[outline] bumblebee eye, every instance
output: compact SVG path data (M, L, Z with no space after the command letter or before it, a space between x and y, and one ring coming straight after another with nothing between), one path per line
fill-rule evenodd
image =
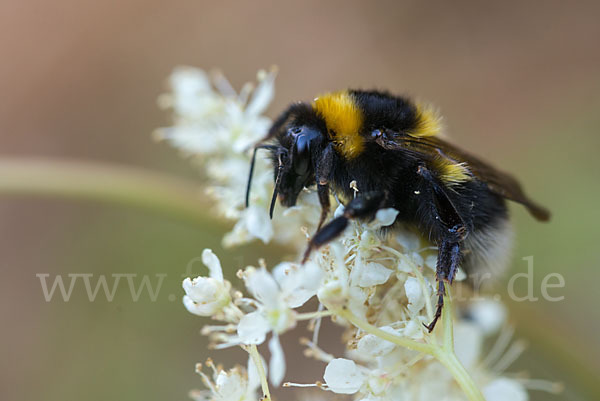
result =
M302 175L306 173L308 169L309 159L310 138L306 135L300 133L296 138L295 146L294 159L294 170L298 175Z
M376 129L371 132L371 137L374 139L380 139L378 138L388 139L388 135L386 129L384 128L382 129Z
M307 126L293 127L290 131L294 139L294 143L292 147L292 161L294 170L297 175L304 176L308 171L310 166L311 156L311 149L315 141L318 141L321 136L320 131Z

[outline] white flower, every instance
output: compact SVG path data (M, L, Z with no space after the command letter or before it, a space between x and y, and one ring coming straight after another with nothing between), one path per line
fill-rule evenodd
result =
M197 365L197 372L201 375L208 390L198 391L192 391L189 396L196 401L255 401L257 398L257 390L260 385L260 379L255 365L250 358L246 370L238 366L228 371L221 370L217 370L211 362L207 362L213 370L212 378L205 374L201 369L201 365Z
M235 225L231 233L226 235L224 241L225 246L231 246L240 244L246 242L252 238L257 238L267 244L272 238L273 234L273 229L270 217L266 208L262 208L256 205L251 205L241 213L241 217Z
M365 380L365 375L359 368L354 361L337 357L327 364L324 375L324 380L328 387L328 389L336 393L343 394L354 394L361 388Z
M303 265L295 264L284 262L277 265L273 270L272 274L278 284L283 301L286 304L291 308L297 308L301 306L314 296L319 288L323 277L323 271L314 263L308 262Z
M273 331L273 336L268 344L272 355L270 363L270 379L273 384L279 385L283 379L285 372L285 360L278 334L290 329L296 325L296 314L293 309L301 306L316 293L322 274L318 266L310 262L301 267L287 263L283 263L275 267L273 276L264 268L257 269L249 268L243 273L246 286L256 301L257 310L242 317L237 328L238 339L244 344L259 344L264 342L268 333Z
M269 273L265 268L256 269L250 268L246 270L244 277L246 287L258 302L257 313L261 314L264 318L265 328L267 332L272 330L277 333L281 333L295 325L295 313L291 310L302 305L310 298L316 294L322 274L318 266L313 263L308 263L303 266L294 265L289 263L283 263L274 268L274 275Z
M527 401L529 398L526 391L520 383L514 380L502 377L497 379L496 379L483 388L483 393L486 401Z
M158 129L155 134L157 138L164 139L187 155L200 155L200 165L205 167L209 182L208 193L218 200L217 207L224 217L238 220L233 230L223 241L227 247L259 239L267 244L273 237L273 228L267 212L268 205L272 191L273 179L268 160L258 156L252 191L252 207L245 211L243 203L245 186L249 164L246 152L265 136L272 121L263 115L274 95L275 69L258 72L258 85L254 91L249 83L237 94L222 74L213 74L212 79L202 70L189 67L182 67L175 70L169 81L172 92L159 98L161 106L173 109L176 122L175 126Z
M209 249L205 249L202 254L203 263L209 268L209 277L200 276L193 279L187 278L183 281L183 288L187 294L183 298L183 302L188 311L199 316L212 316L221 310L227 305L231 303L231 298L229 294L230 286L229 282L224 280L220 262L214 253Z
M281 333L295 326L296 322L295 313L292 309L301 306L311 297L315 295L320 278L320 270L313 264L308 264L300 268L287 263L276 267L274 271L286 270L277 275L281 276L279 281L264 268L257 269L249 268L244 272L244 278L247 288L256 300L257 310L246 315L242 318L238 326L238 335L243 344L261 344L269 332Z
M482 329L485 334L491 334L497 332L505 322L507 312L505 306L499 302L488 299L484 299L480 300L474 301L468 305L468 314L478 326Z

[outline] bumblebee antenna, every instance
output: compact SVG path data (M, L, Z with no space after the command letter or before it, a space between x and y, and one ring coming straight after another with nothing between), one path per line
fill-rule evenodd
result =
M269 215L272 220L273 217L273 213L275 205L279 187L281 178L281 176L283 169L283 164L281 159L281 155L279 155L278 160L279 161L278 170L275 182L274 187L272 198L269 211Z
M268 149L272 150L276 148L276 146L272 145L258 145L254 147L250 166L249 175L247 183L246 193L245 200L245 207L247 208L249 205L249 201L251 185L255 163L257 151L259 149Z

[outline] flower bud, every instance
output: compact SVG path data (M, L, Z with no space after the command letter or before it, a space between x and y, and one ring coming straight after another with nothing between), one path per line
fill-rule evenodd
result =
M186 293L183 298L183 302L187 310L191 313L201 316L212 316L220 311L232 301L229 292L229 283L225 281L221 281L211 277L205 277L199 276L194 279L186 278L183 282L183 287Z

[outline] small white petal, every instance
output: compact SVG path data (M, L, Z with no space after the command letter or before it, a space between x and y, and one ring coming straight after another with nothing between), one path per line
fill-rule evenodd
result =
M425 259L425 265L431 269L436 270L437 262L437 255L428 255Z
M462 397L457 397L448 394L453 384L452 376L446 368L440 364L429 364L424 367L421 374L426 380L416 387L415 399L421 401L443 401L466 400Z
M423 266L424 262L423 257L417 252L413 252L409 254L414 264L418 266Z
M270 308L276 308L279 306L280 294L280 289L278 284L272 275L264 268L260 268L253 271L248 271L245 280L246 287L256 299L265 305Z
M231 147L235 153L241 153L246 151L266 136L272 123L271 119L260 117L256 117L249 121L245 122L245 126L237 139L233 143Z
M423 295L420 283L415 277L410 277L405 281L404 286L405 291L408 301L408 308L411 313L416 314L424 307L425 303L425 298Z
M365 379L364 375L357 366L354 361L342 358L337 358L329 362L325 370L324 379L330 390L339 394L355 394L361 387Z
M301 266L295 265L286 262L278 264L273 270L273 275L277 281L281 289L283 299L287 306L291 308L296 308L304 304L309 299L316 294L322 280L323 272L321 268L316 264L310 261Z
M479 359L481 352L483 340L482 330L474 324L459 322L454 325L455 333L454 332L455 352L457 357L464 366L468 369L474 367Z
M376 370L370 372L369 377L367 383L369 390L372 394L383 398L392 400L397 401L397 399L390 397L386 390L389 388L390 380L389 375L385 372Z
M198 304L193 301L190 297L184 295L183 299L183 303L186 309L191 313L200 316L210 316L213 314L211 309L204 308L203 305Z
M358 277L356 285L363 287L369 287L385 283L389 278L393 271L378 263L374 262L370 262L365 265L359 265L354 267L353 272ZM357 269L361 269L357 271Z
M209 78L203 70L192 67L184 66L175 68L168 81L171 87L176 94L196 94L200 92L210 92L211 90Z
M409 273L413 271L413 268L411 264L409 264L409 262L403 258L401 259L400 259L397 266L396 265L396 270L399 272Z
M173 146L181 149L187 154L209 154L217 151L218 147L217 136L215 131L209 127L205 126L185 125L177 125L179 126L158 129L156 132L158 138L167 140Z
M384 209L379 209L376 214L375 218L379 225L380 226L388 226L394 223L399 212L398 210L391 208L386 208Z
M420 323L418 323L414 320L410 320L406 325L402 331L402 334L407 337L409 337L416 340L419 340L423 338L423 332L424 326Z
M385 355L389 353L395 348L395 344L388 341L382 339L372 334L367 334L358 341L357 348L358 351L366 355L376 357ZM380 329L384 331L395 335L399 335L401 333L397 330L396 330L389 326L385 326L380 328Z
M334 212L334 216L332 217L336 218L339 217L343 215L345 209L344 205L340 204L339 204L337 208L336 208Z
M406 253L412 250L418 250L420 247L420 241L417 235L407 230L402 230L397 233L396 238L397 242L401 245Z
M192 280L187 277L183 282L182 286L186 293L183 299L184 306L192 313L201 316L212 316L232 301L229 292L229 284L223 281L219 281L213 278L200 276Z
M281 262L273 268L271 272L273 276L279 285L279 286L283 288L286 286L286 282L289 278L291 276L297 271L296 267L290 262Z
M467 275L463 268L458 268L455 275L455 281L464 281L467 277Z
M527 401L529 398L527 393L523 386L517 381L502 377L496 379L483 388L483 392L484 396L487 401L504 401L508 400L513 401Z
M505 306L499 302L487 299L479 301L473 302L469 306L469 315L478 326L482 329L485 334L490 334L498 331L505 321L507 313Z
M272 72L266 73L263 71L259 73L260 82L253 94L246 108L246 113L249 115L255 115L262 114L267 108L274 96L274 82L277 74L275 70L270 71Z
M221 265L220 261L216 255L215 255L211 249L204 249L202 255L202 260L204 264L208 267L210 277L223 282L223 274Z
M268 243L271 239L273 235L273 227L267 210L264 208L256 206L249 206L243 213L243 219L246 229L252 236L261 240L265 243Z
M244 344L260 344L264 342L267 334L270 330L269 322L267 320L260 312L251 312L241 318L240 322L238 323L237 332L240 339Z
M245 378L241 376L239 370L231 370L227 372L220 371L215 381L215 385L218 395L218 399L227 400L240 400L245 395L247 383Z
M274 334L268 344L269 349L271 356L269 366L269 379L271 383L275 386L279 386L283 380L285 373L286 368L283 350L277 334Z

